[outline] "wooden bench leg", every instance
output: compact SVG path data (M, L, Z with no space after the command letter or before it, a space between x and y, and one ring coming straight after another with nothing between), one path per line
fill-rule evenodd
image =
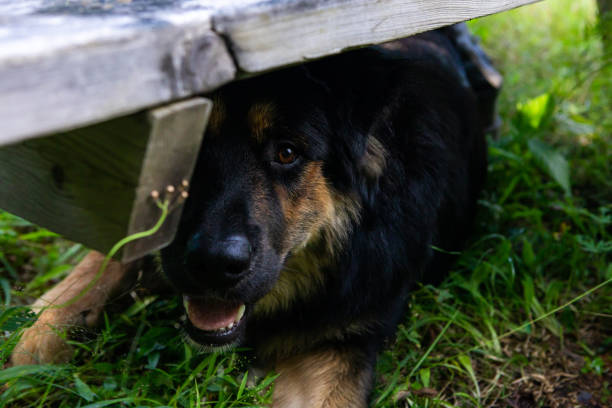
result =
M193 98L138 114L54 136L30 141L0 149L0 207L100 251L91 251L65 279L35 302L32 308L40 314L33 326L25 330L11 357L13 365L66 362L73 354L65 339L69 329L74 326L95 327L107 302L134 282L140 262L134 260L169 243L173 239L180 217L180 206L176 206L157 233L148 237L130 242L120 253L119 260L111 261L101 276L97 276L106 253L119 240L129 235L150 229L160 217L160 210L151 198L152 190L162 191L169 185L176 186L191 178L212 103L205 98ZM88 287L95 278L95 285Z
M159 217L160 211L149 197L152 190L163 190L168 185L177 185L190 178L196 161L212 102L198 97L128 116L64 133L28 141L0 148L0 208L15 214L105 254L119 240L128 235L151 228ZM160 230L154 236L129 243L117 257L125 262L138 258L169 243L172 239L178 225L181 211L178 207L170 215Z

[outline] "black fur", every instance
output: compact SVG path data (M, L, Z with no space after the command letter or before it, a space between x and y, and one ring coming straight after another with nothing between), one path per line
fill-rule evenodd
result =
M417 282L437 281L444 275L452 258L434 248L452 251L461 250L474 215L476 198L484 180L486 162L483 120L479 115L479 101L469 84L455 48L443 34L431 33L377 47L354 51L230 85L218 92L227 116L217 135L206 135L177 238L171 246L162 252L163 266L169 278L182 293L222 298L253 305L273 287L284 264L300 249L292 248L284 258L279 241L287 227L274 185L281 185L291 194L308 162L321 161L324 176L332 190L341 196L353 198L360 205L359 220L353 220L349 235L330 264L324 267L324 284L307 296L293 299L289 308L260 316L248 311L246 324L232 341L254 347L255 354L268 343L289 333L309 339L310 348L354 347L364 352L361 364L371 368L377 354L402 317L406 295ZM251 244L251 265L236 280L211 267L210 245L232 234L243 234ZM249 107L260 101L271 101L275 109L273 126L266 130L266 143L253 142L246 119ZM369 174L363 167L369 137L375 137L387 151L381 176ZM272 159L280 141L290 141L300 152L299 162L280 168ZM256 199L265 201L269 216L263 221L253 215ZM324 254L325 242L316 241L307 250ZM254 197L253 185L265 186ZM305 352L304 347L295 345L295 354ZM360 330L347 330L348 325L354 323ZM326 335L333 328L342 335Z

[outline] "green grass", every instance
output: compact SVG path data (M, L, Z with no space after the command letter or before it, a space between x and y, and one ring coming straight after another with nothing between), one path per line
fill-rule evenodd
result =
M553 314L547 314L612 277L612 152L612 55L602 52L594 1L559 0L541 3L469 23L504 75L506 83L498 105L504 123L499 138L490 141L488 184L480 202L480 214L473 239L447 280L437 287L424 287L411 294L410 310L389 349L380 356L372 407L447 407L528 406L575 405L579 392L588 392L601 406L612 405L612 283L602 287ZM8 385L0 395L0 406L25 407L101 407L106 406L235 407L260 406L269 401L271 376L246 384L247 361L237 353L198 355L182 343L175 326L178 318L176 301L163 298L144 298L122 313L109 314L98 333L82 332L72 342L76 351L71 365L11 368L0 371L0 382ZM33 317L22 307L60 279L83 254L83 249L7 214L0 214L0 285L3 307L0 311L0 363L5 363L19 332Z

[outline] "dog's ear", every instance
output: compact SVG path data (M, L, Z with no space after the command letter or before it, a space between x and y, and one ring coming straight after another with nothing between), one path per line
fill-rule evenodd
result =
M328 161L329 170L334 174L333 180L339 190L358 194L363 204L368 205L373 205L379 189L379 180L386 170L388 153L382 142L373 134L369 133L365 126L359 126L351 116L342 115L334 120L330 120L332 130L330 152L330 157Z
M351 60L340 59L330 66L325 60L312 64L302 70L309 84L308 94L317 94L317 106L326 112L326 123L329 133L329 159L326 164L328 170L333 176L327 179L334 180L335 188L347 192L357 192L364 203L372 203L378 190L378 182L386 167L387 159L387 151L375 133L386 125L380 121L385 112L380 112L380 107L385 103L379 100L385 92L371 92L366 84L358 89L353 87L354 81L347 81L344 77L352 72Z
M359 162L359 169L361 181L362 196L368 201L372 205L378 191L380 177L384 174L387 164L387 150L379 139L375 136L370 134L366 138L364 151Z

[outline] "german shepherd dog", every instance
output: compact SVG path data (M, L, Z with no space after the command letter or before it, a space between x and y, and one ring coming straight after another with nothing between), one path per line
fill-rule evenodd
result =
M417 283L439 279L449 267L450 252L460 250L467 236L486 169L486 148L484 134L491 102L480 98L455 45L444 32L432 32L379 46L354 51L228 85L213 95L214 106L177 236L171 245L161 251L161 263L167 278L183 297L187 317L185 330L190 341L207 351L224 350L242 344L252 348L257 364L278 373L273 399L273 407L366 407L372 382L374 361L404 315L406 295ZM48 336L41 347L40 325L36 325L25 334L13 357L15 362L47 361L59 355ZM104 301L118 285L123 267L113 264L100 285L108 286L88 308L94 322ZM102 255L91 253L68 279L80 279L98 266ZM67 322L67 312L44 318L40 318L48 323Z

